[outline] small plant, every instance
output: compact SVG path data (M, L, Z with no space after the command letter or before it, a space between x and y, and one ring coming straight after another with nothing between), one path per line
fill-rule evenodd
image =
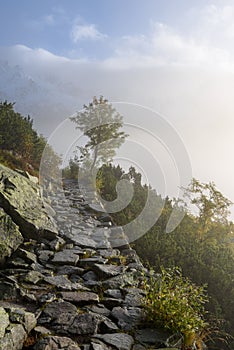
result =
M155 326L167 329L173 332L180 332L183 336L184 341L183 348L185 349L195 343L197 337L208 325L204 319L205 312L204 305L208 300L204 287L195 286L188 278L184 278L180 269L179 268L167 269L161 268L161 275L156 275L152 269L148 278L144 277L144 288L146 292L146 295L143 300L143 305L146 311L147 319L149 322Z

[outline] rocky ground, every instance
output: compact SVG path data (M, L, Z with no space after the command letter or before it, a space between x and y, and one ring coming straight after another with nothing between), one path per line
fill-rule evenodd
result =
M108 215L101 215L97 219L89 207L90 202L88 192L84 197L77 188L76 182L66 181L65 190L50 196L50 206L40 200L39 187L21 175L0 167L0 260L1 264L0 277L0 350L9 350L31 349L38 350L79 350L112 350L176 349L176 342L170 334L153 328L146 324L142 301L144 294L142 287L142 276L147 273L136 253L129 245L122 229L113 226Z

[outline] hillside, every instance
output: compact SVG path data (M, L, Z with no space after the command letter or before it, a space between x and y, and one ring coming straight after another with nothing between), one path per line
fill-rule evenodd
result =
M148 290L143 287L145 282L150 275L148 270L143 266L134 250L130 248L126 237L122 229L112 226L104 219L97 220L88 209L88 193L80 193L75 181L66 181L64 193L56 192L56 188L49 192L43 203L38 186L24 176L0 165L0 191L1 211L0 226L1 230L0 241L1 260L0 281L0 313L1 317L0 334L0 349L20 350L25 349L66 349L70 350L89 349L118 350L149 349L165 349L169 346L171 350L181 349L183 339L182 334L178 334L162 328L155 327L153 323L148 323L143 302ZM52 201L53 209L47 202Z
M98 215L96 210L90 209L94 194L89 192L87 186L77 185L77 176L80 164L74 159L64 171L64 188L60 188L49 178L45 182L48 186L41 191L33 175L37 175L46 140L33 129L33 122L30 117L25 117L15 112L13 103L3 102L0 106L0 157L1 165L0 188L0 248L1 278L0 311L4 320L0 335L2 349L44 349L48 346L55 346L59 349L66 345L68 349L131 349L160 349L170 346L185 350L206 349L205 340L209 349L233 349L232 333L234 328L233 319L233 284L234 276L233 223L228 220L228 213L231 202L218 191L213 183L203 184L194 179L186 190L190 200L198 206L199 212L197 216L188 211L184 202L175 202L167 197L163 199L153 188L142 184L141 175L132 166L127 173L118 165L107 164L99 169L96 180L99 194L109 202L116 198L116 184L121 179L131 181L135 193L130 204L119 212L108 215ZM163 203L163 211L154 226L135 242L124 229L127 223L133 221L143 210L149 193L154 193L158 203ZM166 227L174 207L184 211L184 218L172 233L166 235ZM59 167L60 159L48 145L49 149L46 166ZM31 320L29 325L14 315L14 306L24 319ZM189 333L193 335L190 346L184 346ZM19 343L15 335L17 329L21 329ZM56 311L58 307L63 310L61 318ZM208 302L203 285L207 285ZM19 169L14 173L8 168Z

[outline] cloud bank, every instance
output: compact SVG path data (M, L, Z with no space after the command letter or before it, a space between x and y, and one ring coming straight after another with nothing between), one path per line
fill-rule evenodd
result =
M149 35L125 36L114 40L98 31L95 25L73 25L72 41L103 39L108 45L112 39L113 53L102 60L92 60L84 56L79 59L70 59L69 55L59 56L41 48L33 49L22 45L0 48L0 98L16 102L16 108L23 113L32 115L39 131L46 135L50 134L62 120L81 108L84 103L88 103L94 95L103 95L111 101L123 101L137 103L151 108L162 114L179 133L190 156L194 176L204 181L215 181L222 192L234 201L234 167L230 156L234 149L233 131L234 127L234 104L233 100L234 78L234 46L232 45L234 37L234 6L222 6L209 5L199 11L200 22L187 32L174 29L162 23L151 22Z

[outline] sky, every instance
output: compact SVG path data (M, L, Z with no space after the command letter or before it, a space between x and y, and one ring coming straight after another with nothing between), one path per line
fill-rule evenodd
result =
M83 1L79 0L5 1L1 0L0 25L1 34L0 47L0 100L14 101L16 110L26 115L30 114L34 120L34 125L40 133L59 140L60 146L71 131L62 131L61 124L66 118L82 108L83 104L91 101L93 96L104 95L109 101L126 103L124 108L121 104L121 112L128 114L127 120L145 130L141 136L133 127L133 144L122 152L121 157L131 159L148 174L149 180L157 188L158 184L157 179L164 177L164 186L169 195L174 195L178 189L183 171L186 178L191 175L203 182L214 181L223 194L234 201L234 168L232 156L234 145L234 1L147 0L113 0ZM157 153L155 163L161 169L159 173L153 173L152 159ZM147 141L152 130L158 141L157 145ZM162 158L166 148L169 164L164 164ZM164 129L157 128L160 118L164 121ZM139 107L138 111L129 109L129 103ZM169 142L169 138L166 134L173 135L174 145ZM174 163L174 170L170 170L169 162ZM147 166L145 153L150 153ZM160 151L159 145L165 144L164 150Z

